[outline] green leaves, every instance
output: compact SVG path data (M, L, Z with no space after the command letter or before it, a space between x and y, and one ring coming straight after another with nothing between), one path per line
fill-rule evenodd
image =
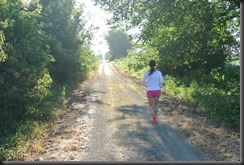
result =
M3 32L4 31L0 31L0 62L4 62L6 60L7 56L4 51L3 48L5 40L5 38Z
M65 97L59 95L58 87L60 84L69 86L83 80L86 75L97 66L97 59L91 51L88 45L91 38L90 31L85 28L85 23L80 16L83 12L82 8L75 8L75 1L57 0L33 0L28 4L21 0L11 0L13 1L0 0L0 94L0 143L9 143L4 139L9 139L14 136L15 132L25 124L21 121L42 121L49 120L53 114L53 107L55 104L55 97L61 98ZM14 156L9 159L18 159L18 155L23 151L18 149L23 144L17 143L23 138L13 138L14 143L20 146L6 145L4 148L0 147L0 159L2 159L5 153ZM24 135L27 137L25 130L21 130L18 137Z
M170 74L183 76L194 70L200 70L208 74L213 68L223 67L230 57L240 55L240 51L238 51L240 44L236 40L234 35L230 33L231 30L237 32L239 26L236 20L239 20L239 12L240 8L237 1L221 1L217 0L211 1L206 0L200 1L195 0L189 1L168 0L160 1L156 0L144 1L139 0L127 1L110 1L94 0L107 10L113 13L114 15L111 22L126 29L134 27L141 27L142 31L140 37L144 43L154 47L159 51L160 64L160 68Z
M90 43L91 35L90 31L85 28L85 21L80 17L83 11L82 5L76 9L74 1L58 0L47 1L45 0L40 0L43 9L41 14L40 21L44 22L44 29L47 35L46 40L47 43L50 47L52 56L54 57L54 61L49 65L50 74L52 78L55 82L63 84L70 83L75 81L80 78L81 70L84 74L89 70L86 66L85 70L82 65L84 62L87 55L95 60L94 54L84 54L81 52L86 51L81 49L82 46ZM92 67L94 65L89 65ZM82 56L79 54L83 54Z
M110 60L118 59L127 55L127 50L128 50L132 48L132 44L131 44L127 35L121 30L112 30L110 31L109 31L107 36L106 37L107 42L109 47L111 56Z

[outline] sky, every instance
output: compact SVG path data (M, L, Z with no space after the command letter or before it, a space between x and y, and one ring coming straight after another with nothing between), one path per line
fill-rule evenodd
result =
M105 39L104 38L106 34L109 30L109 28L106 24L106 19L110 18L111 16L111 14L109 14L103 10L98 6L93 5L93 2L90 0L75 0L79 3L83 3L85 7L84 11L85 13L85 15L87 15L89 19L87 21L87 26L91 25L92 24L99 27L99 29L95 31L93 40L90 42L92 43L91 48L97 56L98 55L103 55L103 57L109 51L108 46Z
M91 48L95 54L96 55L101 55L104 57L105 55L109 50L108 46L104 37L106 37L105 36L109 30L108 24L107 26L106 23L106 19L112 18L111 17L112 15L102 9L98 6L95 6L93 1L91 0L76 0L78 4L79 3L83 3L85 7L84 10L84 14L87 16L85 17L87 20L87 27L88 27L92 24L99 27L100 28L95 31L94 32L94 36L92 41L91 42ZM132 29L134 30L128 31L128 34L134 34L138 32L140 30L136 29ZM28 2L31 0L24 0Z

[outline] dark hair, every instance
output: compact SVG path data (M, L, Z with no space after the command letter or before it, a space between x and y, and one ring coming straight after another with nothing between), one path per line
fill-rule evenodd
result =
M151 67L149 75L151 75L155 70L156 63L155 60L150 60L149 63L150 69Z

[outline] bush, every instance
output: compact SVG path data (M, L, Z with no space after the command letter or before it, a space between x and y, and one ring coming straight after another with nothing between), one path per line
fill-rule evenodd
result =
M209 75L204 74L200 71L193 71L186 75L182 77L175 77L168 75L164 75L164 78L167 85L164 88L164 92L168 95L189 103L198 106L198 111L207 115L216 121L224 123L227 126L239 130L240 128L240 75L239 66L228 65L223 69L213 69ZM134 54L130 54L122 59L116 61L116 64L128 71L132 74L136 74L140 80L144 72L147 67L147 64L150 58L145 54L136 53ZM144 63L146 66L142 67Z

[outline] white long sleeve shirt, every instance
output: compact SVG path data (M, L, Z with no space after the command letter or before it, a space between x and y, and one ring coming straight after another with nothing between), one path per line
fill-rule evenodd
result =
M155 70L150 76L149 73L151 72L147 71L144 74L144 76L142 82L143 84L147 85L147 90L160 90L161 87L163 87L164 81L161 71L157 70Z

